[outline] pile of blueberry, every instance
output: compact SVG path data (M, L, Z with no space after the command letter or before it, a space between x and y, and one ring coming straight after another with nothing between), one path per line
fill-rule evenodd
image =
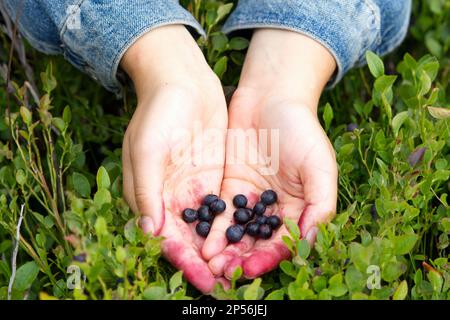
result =
M271 205L277 202L277 194L272 190L265 190L260 197L260 201L256 203L252 209L246 207L248 201L245 195L239 194L233 198L233 204L236 209L234 213L234 220L236 224L229 227L226 231L226 236L229 242L234 243L239 242L246 233L251 236L265 239L269 239L272 235L273 230L279 228L281 224L281 220L277 215L265 216L266 207ZM209 234L212 223L216 215L225 211L226 207L226 203L213 194L209 194L203 200L201 205L197 210L189 208L184 209L182 213L183 220L188 223L192 223L198 220L199 222L196 226L196 231L200 236L205 237Z
M281 224L281 220L277 215L266 216L264 215L267 206L271 205L277 202L277 194L272 190L265 190L260 197L260 201L254 205L253 209L247 208L247 198L241 194L236 195L233 199L233 204L237 210L234 213L234 220L236 224L229 227L226 231L226 236L229 242L234 243L239 242L246 233L251 236L263 239L269 239L272 235L273 230L278 229Z
M189 208L184 209L182 213L182 217L184 221L188 223L192 223L199 219L199 222L196 226L196 231L200 236L205 237L208 235L211 228L211 225L216 215L225 211L226 207L226 203L217 196L213 194L209 194L204 198L200 207L196 210Z

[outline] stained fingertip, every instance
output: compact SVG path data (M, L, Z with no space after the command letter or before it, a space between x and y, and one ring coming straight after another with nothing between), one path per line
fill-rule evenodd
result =
M225 291L229 290L231 287L230 281L222 277L216 279L217 283L220 283Z
M235 258L231 259L229 263L225 265L224 270L224 277L230 280L232 279L234 273L238 267L242 267L243 259L240 257L233 257Z
M219 276L223 275L224 267L232 258L233 257L229 255L219 254L211 259L208 264L209 267L211 271L214 275Z
M290 258L290 253L286 246L282 244L278 244L272 248L262 249L257 251L253 253L249 256L245 258L242 264L243 273L246 278L251 279L255 278L263 274L273 270L278 267L279 263L283 260Z

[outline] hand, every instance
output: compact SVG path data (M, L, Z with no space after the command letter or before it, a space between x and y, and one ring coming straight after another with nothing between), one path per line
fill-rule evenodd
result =
M280 261L289 257L289 251L282 241L282 235L289 235L284 225L275 232L269 240L255 240L246 234L239 243L228 245L224 236L226 228L233 223L232 197L241 192L250 200L248 206L254 206L262 191L271 189L278 193L278 203L268 208L267 214L277 214L282 217L298 221L302 236L312 244L317 232L317 223L329 221L335 212L337 193L337 171L334 151L317 118L317 106L321 91L335 68L334 60L325 48L309 38L293 32L277 30L257 30L253 36L238 88L232 99L229 110L229 129L226 152L226 164L221 196L229 205L224 215L216 218L203 249L203 254L206 259L210 259L209 266L213 273L230 278L236 267L242 266L245 278L254 278L277 267ZM234 137L239 129L253 134L259 139L250 141L245 147L245 152L236 153L233 144ZM263 130L268 130L269 142L269 152L260 147L266 142L259 134ZM250 154L257 154L260 161L256 163L251 161ZM272 172L263 170L271 168Z
M197 235L193 224L189 225L182 220L181 215L182 210L187 207L196 208L205 194L212 193L219 193L223 176L225 136L227 124L227 109L220 82L208 66L198 46L184 27L179 25L158 28L148 33L138 40L126 53L122 61L122 66L132 79L138 96L138 105L125 133L122 157L123 162L124 196L133 211L141 215L140 223L144 231L163 236L162 251L165 257L177 268L183 271L186 279L203 292L210 292L218 280L227 286L225 279L213 276L200 252L204 239Z

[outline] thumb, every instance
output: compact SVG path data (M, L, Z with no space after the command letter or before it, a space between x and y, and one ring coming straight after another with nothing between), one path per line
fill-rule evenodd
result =
M141 152L135 157L131 156L132 160L134 183L134 194L137 207L141 216L140 221L140 225L145 233L151 233L155 236L159 235L165 222L165 206L163 196L163 180L164 168L162 156L146 153L148 152Z
M319 157L310 165L303 165L300 170L301 180L303 184L306 206L299 220L299 227L303 238L307 239L311 247L314 243L318 229L317 225L321 223L327 223L334 217L336 209L337 195L337 176L338 178L336 163L334 158L331 153L329 157Z

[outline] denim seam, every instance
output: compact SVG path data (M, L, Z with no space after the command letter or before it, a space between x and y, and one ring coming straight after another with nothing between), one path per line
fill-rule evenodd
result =
M161 27L166 25L177 24L181 24L190 26L197 30L200 35L204 37L205 33L201 26L197 21L197 23L183 19L175 19L171 20L161 20L158 22L146 27L141 29L136 32L129 38L118 52L114 58L113 61L111 70L110 77L116 83L112 83L120 89L121 85L119 81L116 78L116 76L119 64L122 57L128 48L132 46L132 44L136 42L141 36L150 31L156 28Z
M380 46L379 51L380 54L383 54L392 50L400 44L405 38L406 37L410 21L410 14L408 14L408 18L405 21L398 33L391 39L390 40L392 41L387 42L385 46Z
M62 44L64 44L63 40L64 36L64 34L67 30L67 26L68 20L71 14L67 12L66 15L62 21L60 35L60 40ZM74 5L78 6L79 10L81 10L81 7L85 1L86 0L78 0L77 2L72 5Z
M316 35L309 31L292 26L283 24L283 22L277 21L272 22L262 21L255 20L255 21L247 24L243 24L232 27L222 30L225 33L230 33L230 32L242 29L249 29L264 28L268 27L276 29L280 29L297 32L313 39L319 43L323 46L330 52L334 59L337 67L337 71L333 77L331 78L332 82L329 86L331 87L335 85L342 76L344 71L340 60L337 54L333 48L324 40L320 38Z
M355 65L365 65L365 55L366 51L370 49L374 42L376 46L380 44L382 39L381 38L381 32L380 34L381 26L381 18L375 9L375 5L372 0L362 0L362 1L370 11L372 18L375 22L373 27L368 28L368 34L375 31L376 32L376 36L371 42L368 36L366 39L366 43L362 49L360 54L358 58L355 62Z

